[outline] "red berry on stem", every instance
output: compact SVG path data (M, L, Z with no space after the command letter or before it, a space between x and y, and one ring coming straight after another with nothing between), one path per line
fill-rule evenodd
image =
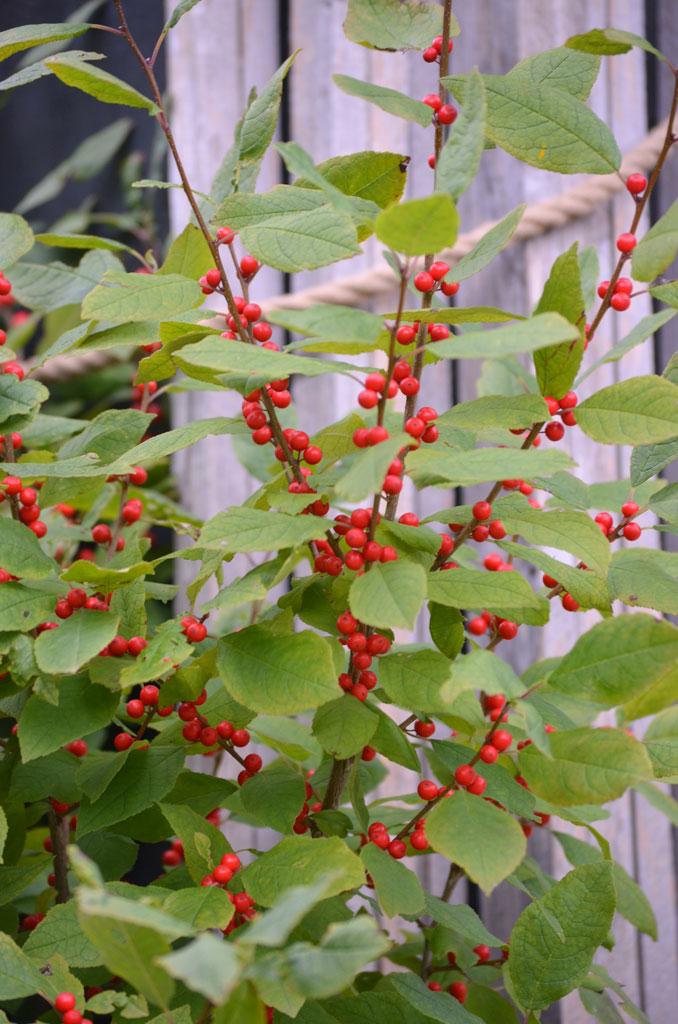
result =
M642 173L633 173L626 178L626 189L633 195L637 195L645 191L647 184L647 178Z
M619 251L624 254L630 253L635 247L637 243L637 239L634 234L627 232L628 233L623 233L618 236L616 242L616 246Z
M432 291L435 285L435 281L432 275L426 271L421 271L414 276L413 283L415 288L419 291L425 293Z

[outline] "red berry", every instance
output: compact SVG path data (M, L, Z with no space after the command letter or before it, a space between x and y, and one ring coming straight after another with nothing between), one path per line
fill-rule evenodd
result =
M450 269L449 265L443 261L436 261L429 267L429 272L435 281L441 281L446 275Z
M443 104L437 112L436 116L439 123L447 125L451 124L456 120L458 113L457 109L452 104Z
M359 393L358 398L358 403L362 408L369 409L373 408L379 403L379 396L375 391L366 389Z
M244 747L248 745L250 741L250 733L245 729L237 729L233 731L232 739L233 745L237 747Z
M474 952L477 954L479 963L483 963L490 959L491 953L490 947L484 944L480 944L474 948Z
M308 445L304 450L303 455L304 461L310 465L316 465L322 460L323 454L322 450L318 446L312 445Z
M471 619L468 623L468 629L471 634L477 636L483 636L487 631L488 626L486 621L482 616L478 616Z
M435 732L435 723L428 721L417 720L415 723L415 731L418 736L422 738L430 738Z
M489 524L489 534L494 540L502 540L506 535L506 530L501 520L495 520Z
M575 612L580 608L579 603L573 598L571 594L566 593L561 597L561 602L562 606L566 611Z
M622 505L621 510L622 515L626 518L631 518L638 514L639 510L639 505L633 501L629 501Z
M549 440L555 442L559 441L564 437L565 429L562 423L552 422L546 425L545 430L545 434Z
M406 855L407 851L406 844L401 840L397 839L392 839L388 845L388 852L393 859L401 859Z
M472 783L476 776L476 772L470 764L462 764L457 767L454 774L455 780L460 786L465 787L469 786Z
M442 105L442 101L437 93L429 93L423 97L422 102L430 107L432 110L437 111L440 107Z
M71 616L74 610L66 598L62 598L57 601L55 607L55 613L58 618L65 619Z
M488 571L498 571L503 564L502 557L498 554L494 553L485 557L483 564Z
M127 649L129 654L134 657L137 657L147 646L147 641L142 637L136 636L129 639Z
M441 284L441 290L444 295L450 297L456 295L459 290L460 286L460 282L449 282L443 281Z
M418 291L426 293L432 291L435 285L435 281L432 275L426 271L421 271L415 275L413 282L414 286Z
M185 631L186 638L192 643L198 643L204 640L207 635L207 630L204 624L199 622L194 622L187 627Z
M498 625L498 635L504 640L510 640L514 639L518 632L518 626L515 622L504 620Z
M487 785L486 779L479 775L476 775L472 782L467 787L469 794L481 796L484 792Z
M240 270L244 277L251 277L257 272L260 266L259 261L254 257L250 255L246 255L240 259Z
M485 763L490 764L496 762L498 755L498 751L492 744L485 744L480 748L479 755L481 760Z
M604 299L608 291L610 284L610 280L601 281L597 288L597 293L600 299Z
M403 325L396 331L396 339L398 343L404 346L412 343L416 336L416 331L414 327L410 325Z
M502 752L510 747L513 740L512 734L506 730L499 729L494 732L490 742L498 751Z
M146 706L154 706L158 704L159 696L160 692L158 687L153 684L147 684L142 687L139 696L142 702Z
M641 528L637 522L629 522L623 528L623 534L626 540L631 541L636 541L641 535Z
M631 233L622 233L617 237L616 244L617 249L622 253L627 254L631 252L635 247L637 243L637 239L635 235Z
M87 594L82 588L75 588L70 590L66 596L66 600L71 607L75 609L84 607L87 599Z
M428 849L428 842L424 830L420 828L416 828L410 835L410 842L413 848L414 849L420 851Z
M419 784L417 790L418 794L422 800L428 802L436 798L438 788L436 783L431 780L422 780Z
M601 512L594 517L594 521L599 525L603 533L608 534L613 526L613 518L608 512Z
M91 535L95 543L102 544L110 543L112 536L110 527L107 524L101 523L92 528Z
M54 1002L54 1009L61 1013L63 1013L74 1009L76 1004L76 999L73 993L69 992L61 992L56 998Z
M126 638L118 634L109 644L109 653L115 657L122 657L128 652L128 642ZM148 702L143 701L143 689L141 695L141 698L144 704Z
M473 505L472 512L475 519L482 521L489 519L492 512L492 506L486 501L478 501Z
M647 178L642 173L633 173L626 178L626 189L633 195L637 195L645 191L647 184Z
M407 376L400 383L400 389L403 394L409 397L416 395L420 389L420 384L418 380L411 376Z
M616 292L612 297L610 301L611 307L616 311L625 311L631 306L631 299L628 294L621 292Z
M466 1000L468 992L467 985L461 981L454 981L449 987L449 992L459 1003L463 1004Z
M145 713L145 707L141 700L137 699L133 699L127 702L126 710L129 717L136 719L142 718Z
M575 392L569 390L559 401L559 407L563 410L570 410L576 407L578 401L578 397Z
M615 286L615 293L624 293L628 295L631 295L633 291L633 281L627 277L619 277Z
M435 47L432 46L425 49L422 54L423 60L428 63L434 63L438 58L438 52Z

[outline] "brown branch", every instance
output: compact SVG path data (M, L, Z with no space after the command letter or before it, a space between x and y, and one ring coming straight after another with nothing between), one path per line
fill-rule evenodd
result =
M66 903L71 897L68 880L68 855L67 851L69 839L69 817L57 815L51 807L48 814L48 820L52 849L54 867L56 898L56 903Z

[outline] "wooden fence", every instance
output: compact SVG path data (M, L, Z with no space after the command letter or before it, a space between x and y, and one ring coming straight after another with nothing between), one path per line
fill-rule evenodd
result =
M330 79L338 71L421 96L433 88L434 72L415 54L379 53L347 43L342 31L346 0L203 0L169 37L168 76L175 131L195 187L205 190L228 145L252 84L262 85L289 51L302 48L290 77L282 130L301 143L318 163L331 155L381 148L411 156L407 193L413 197L430 191L431 173L427 165L432 134L340 93ZM676 853L668 821L633 792L614 804L612 817L602 826L616 857L649 895L660 925L657 944L617 917L615 949L602 960L656 1024L675 1021L678 1007L678 912L676 906ZM647 17L669 55L678 56L675 0L648 0L648 9L638 0L460 0L457 10L463 28L453 56L453 70L463 72L476 65L485 72L503 73L528 54L562 44L569 35L609 24L645 35ZM614 261L614 237L629 224L629 201L624 195L589 216L510 249L478 280L465 283L460 297L464 305L487 304L527 312L535 302L553 259L579 238L598 247L603 277ZM647 78L645 54L637 51L604 63L591 100L595 110L611 127L623 152L640 141L646 133L654 104L657 120L665 115L667 82ZM496 150L485 155L481 175L459 204L463 230L571 186L573 179L537 171ZM223 438L214 438L178 455L175 466L185 505L203 517L244 499L254 485ZM540 657L564 653L597 619L596 613L569 615L555 602L548 628L529 631L505 653L519 670ZM355 384L339 376L295 383L295 399L300 422L309 432L355 408ZM565 444L588 482L618 479L628 473L628 452L593 444L579 431L570 431ZM425 377L424 400L441 408L474 397L478 363L442 363ZM519 894L504 884L489 901L461 890L457 898L476 901L491 930L505 936L523 904ZM187 394L174 397L173 417L176 424L236 410L236 402L217 394ZM620 363L602 367L588 380L587 392L611 383L620 376L655 371L655 351L645 344ZM296 289L372 266L380 260L379 245L369 242L362 257L313 273L296 275L291 287ZM607 319L595 346L595 359L649 310L649 304L638 298L629 312ZM538 829L529 848L545 869L561 875L568 869L556 843ZM543 1017L547 1021L576 1024L590 1019L574 995ZM266 268L256 280L256 299L285 291L283 275ZM269 154L258 187L264 190L281 180L280 160ZM433 498L413 494L406 506L425 514L440 506L445 494L438 491ZM187 218L183 197L175 192L170 200L173 223L178 230ZM397 769L388 778L388 790L412 789L412 777ZM666 207L675 194L676 160L659 200ZM655 349L665 357L672 340L666 331ZM244 830L242 845L256 845L253 836ZM651 105L646 104L647 85L652 86Z

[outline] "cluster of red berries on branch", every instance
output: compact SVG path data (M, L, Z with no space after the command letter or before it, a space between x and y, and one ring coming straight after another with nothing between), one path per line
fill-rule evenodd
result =
M455 296L459 290L459 283L444 280L451 268L445 261L439 260L431 263L428 269L422 270L414 275L413 284L416 290L427 295L439 291L447 297ZM438 328L438 331L433 333L432 340L442 340L450 334L444 334L440 329L446 325L433 324L429 326ZM403 326L419 327L418 323ZM408 343L399 339L400 345ZM434 336L438 333L439 337Z
M293 824L292 829L295 834L300 835L307 833L311 827L311 822L308 816L322 811L323 807L322 801L317 798L317 794L314 791L310 780L314 774L314 770L310 769L306 774L305 785L305 797L301 808Z
M439 35L433 39L429 47L425 48L422 53L423 60L427 63L431 63L438 62L443 48L444 41L443 36ZM453 49L453 40L448 40L448 53L451 53Z
M249 745L251 738L249 731L244 728L237 728L229 721L221 721L215 726L211 726L208 721L198 710L205 702L207 695L204 689L199 697L191 701L184 701L178 707L178 717L185 723L182 730L183 737L190 743L200 743L209 755L221 748L227 752L240 763L242 769L237 778L238 784L242 785L250 778L261 770L263 763L259 754L252 753L242 757L237 753L237 749L241 749Z
M627 277L619 277L612 287L612 293L608 304L615 310L621 312L625 311L630 307L633 290L633 283L631 279ZM605 280L598 285L597 292L598 296L602 299L606 299L611 287L611 281Z
M615 527L613 517L607 512L600 512L594 517L602 532L611 540L617 539L620 534L629 542L633 542L639 539L643 528L634 520L641 513L640 505L630 499L621 506L621 520Z
M573 411L578 403L578 395L573 391L569 391L562 397L558 399L551 396L545 396L544 400L552 417L558 415L561 421L553 420L545 426L544 433L549 441L558 442L565 436L565 427L572 427L576 425L576 418Z
M401 838L391 838L384 822L377 821L369 825L367 836L361 836L361 845L366 845L369 841L386 852L395 860L399 860L408 855L408 846ZM416 828L409 837L412 848L412 852L427 849L428 845L424 831L425 819L420 819Z
M37 482L30 486L25 486L23 482L18 476L8 475L2 480L0 494L0 503L8 498L11 504L14 517L25 525L40 539L47 534L47 526L40 518L41 509L38 503L39 493L43 483ZM12 435L12 444L15 449L21 446L21 435Z
M364 702L368 694L377 684L377 676L371 669L373 658L385 655L390 650L392 641L385 635L364 628L348 609L338 617L336 625L340 635L340 642L350 651L350 662L349 671L339 674L339 685L342 690Z
M66 991L58 994L53 1004L55 1011L61 1015L61 1024L92 1024L92 1021L83 1017L81 1013L76 1009L76 997L72 992Z

